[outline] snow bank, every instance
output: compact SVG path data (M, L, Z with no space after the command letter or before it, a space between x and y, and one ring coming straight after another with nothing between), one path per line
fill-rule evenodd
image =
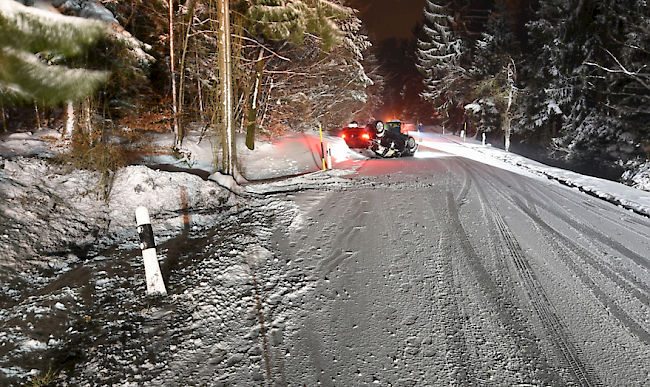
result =
M209 222L214 212L235 205L236 201L231 192L211 181L206 181L192 174L165 172L142 166L130 166L119 171L114 178L112 190L108 201L102 201L100 175L86 171L69 171L40 159L19 157L11 160L0 158L0 209L3 226L0 230L0 267L10 267L19 268L28 265L35 259L75 246L112 243L117 240L133 239L135 235L135 209L140 206L148 207L154 229L162 237L183 228L189 216L193 224Z

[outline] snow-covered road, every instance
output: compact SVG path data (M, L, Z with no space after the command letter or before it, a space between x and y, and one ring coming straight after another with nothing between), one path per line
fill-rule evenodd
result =
M66 172L37 158L0 159L1 218L0 253L0 385L21 386L47 376L57 385L84 386L440 386L566 386L641 386L650 384L650 227L648 192L551 168L490 147L429 133L415 158L367 159L346 149L340 139L331 139L335 169L321 172L317 137L301 135L242 154L249 178L267 179L232 188L189 174L132 166L118 172L108 202L87 195L97 184L97 175L79 171ZM147 297L141 256L133 216L136 206L149 207L168 297ZM12 150L28 143L6 140ZM556 180L580 187L571 189Z
M644 386L650 384L650 220L549 180L518 174L433 150L414 159L369 160L355 174L356 185L342 190L300 192L287 197L297 204L301 214L288 233L275 239L279 257L317 279L288 319L284 342L273 351L286 355L280 363L272 363L275 376L290 385L357 386L374 384L383 386L516 385Z

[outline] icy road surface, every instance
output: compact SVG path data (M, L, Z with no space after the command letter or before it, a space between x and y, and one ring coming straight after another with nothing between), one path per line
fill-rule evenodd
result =
M367 161L353 177L357 184L342 190L306 191L286 196L297 204L300 214L287 231L272 238L280 261L309 273L314 279L312 288L293 300L282 339L272 351L270 374L290 386L452 386L520 386L525 385L650 386L650 220L552 181L519 174L436 151L421 150L418 158Z
M119 173L108 204L78 193L98 185L88 173L61 174L38 159L0 160L1 203L0 268L0 386L23 386L49 379L57 386L211 386L215 387L286 386L650 386L650 219L486 156L482 162L451 155L453 142L436 137L420 147L416 157L386 160L340 157L334 170L245 185L238 194L196 176L132 166ZM133 215L137 204L149 207L155 228L158 257L169 296L147 297L142 260ZM97 244L86 250L81 242L97 238ZM312 166L321 165L313 152L307 152ZM301 147L293 147L280 155L295 155ZM54 248L70 244L71 250Z

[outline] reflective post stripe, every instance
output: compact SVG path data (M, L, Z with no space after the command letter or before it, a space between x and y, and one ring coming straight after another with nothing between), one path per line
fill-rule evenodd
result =
M137 231L140 237L142 253L145 269L145 275L147 287L147 293L151 295L156 294L166 295L167 293L158 262L157 258L153 233L148 211L146 207L138 207L136 210Z
M319 128L321 147L322 166L323 171L327 170L326 169L325 155L324 151L323 140L322 127L319 123Z

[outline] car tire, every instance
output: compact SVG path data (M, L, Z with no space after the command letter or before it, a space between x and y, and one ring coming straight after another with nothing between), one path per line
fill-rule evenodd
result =
M383 122L379 120L374 123L374 127L376 132L376 137L378 137L380 138L384 136L385 131L385 127Z
M414 138L409 136L406 144L407 152L406 152L408 156L413 156L417 150L418 149L418 145Z

